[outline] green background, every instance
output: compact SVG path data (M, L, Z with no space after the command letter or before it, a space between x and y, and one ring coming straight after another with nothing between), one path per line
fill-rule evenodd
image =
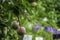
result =
M19 16L19 22L20 22L20 26L22 26L26 28L26 33L25 34L32 34L34 36L36 34L36 36L41 36L44 37L46 40L52 40L52 35L53 35L53 33L51 33L44 30L43 30L43 28L38 30L35 34L32 30L33 25L35 24L36 22L41 25L43 26L50 26L57 29L60 28L60 25L59 25L60 24L60 0L0 0L0 24L3 23L4 25L0 25L0 26L3 26L0 28L0 36L1 34L3 35L3 37L1 36L2 39L4 40L18 40L18 39L21 40L19 39L19 36L17 32L14 28L13 29L11 23L13 20L18 20L18 17L17 16ZM32 6L32 4L33 2L36 2L37 4L36 6ZM47 18L48 19L48 21L45 21L42 19ZM29 27L30 24L32 25ZM28 25L28 23L31 23ZM6 25L5 27L4 25ZM33 38L33 40L35 39ZM3 32L3 34L2 33Z

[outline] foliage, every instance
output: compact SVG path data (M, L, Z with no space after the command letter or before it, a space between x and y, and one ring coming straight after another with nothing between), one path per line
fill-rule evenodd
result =
M53 28L56 28L56 29L59 28L60 25L60 18L59 17L60 17L60 0L57 1L57 0L0 0L0 30L1 32L0 33L1 36L0 38L1 38L1 40L19 40L20 39L19 34L17 33L17 30L14 29L12 26L12 25L11 25L12 21L16 20L19 21L19 24L20 26L24 26L26 28L26 34L31 34L34 35L33 31L32 31L32 28L34 24L37 22L38 24L41 24L42 26L52 26ZM46 40L52 40L52 33L47 32L42 29L41 29L36 32L37 36L42 36L47 39ZM36 2L37 4L36 6L32 6L32 2ZM28 23L31 23L32 25L30 28L27 25ZM45 18L47 19L47 21L42 20ZM46 35L46 33L48 34ZM1 35L2 34L2 35ZM48 37L47 37L48 36Z

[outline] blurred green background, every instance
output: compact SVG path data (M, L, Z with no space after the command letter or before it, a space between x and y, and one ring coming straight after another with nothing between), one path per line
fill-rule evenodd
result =
M11 22L15 20L18 20L19 17L19 22L21 27L22 26L26 28L26 33L24 34L30 34L34 35L34 32L32 30L33 25L37 22L39 24L43 26L52 26L52 27L57 29L60 28L60 0L0 0L0 33L1 37L0 35L1 40L20 40L19 37L19 35L16 30L12 27ZM48 32L42 29L40 29L36 32L36 36L41 36L45 38L47 40L52 40L52 37L53 33ZM34 39L33 38L33 40L34 40Z

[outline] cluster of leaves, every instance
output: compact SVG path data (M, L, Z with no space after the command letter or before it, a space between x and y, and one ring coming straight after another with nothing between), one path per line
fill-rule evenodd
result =
M26 27L26 29L28 34L35 34L31 32L34 32L31 30L33 28L31 27L30 29L28 28L27 23L31 23L32 25L37 22L38 24L42 24L43 26L51 26L55 28L59 28L60 25L59 24L60 24L60 18L59 18L60 17L60 14L59 13L60 13L60 0L57 1L57 0L0 0L0 30L1 32L0 35L2 36L0 38L3 38L1 40L18 40L19 38L18 34L17 34L17 31L12 28L11 23L13 20L18 20L20 22L20 26L23 26ZM42 36L46 38L46 40L52 40L51 37L52 34L49 33L44 31L44 30L41 29L41 30L38 31L37 33L37 36L41 35L40 36ZM36 2L37 4L36 6L32 6L32 2ZM45 21L42 19L47 18L48 21ZM46 36L46 33L47 33L48 37ZM42 33L45 35L42 35ZM2 33L3 33L3 34ZM2 35L1 34L2 34ZM11 38L10 38L11 37Z

